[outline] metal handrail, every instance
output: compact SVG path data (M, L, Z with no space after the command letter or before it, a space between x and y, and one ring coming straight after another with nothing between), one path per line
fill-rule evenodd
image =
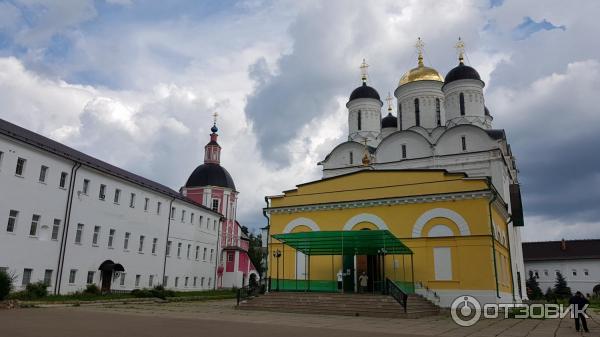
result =
M407 312L407 305L408 295L394 282L388 278L386 278L386 282L385 293L393 297L403 308L405 313Z
M236 306L239 306L240 302L247 299L264 293L264 287L258 286L253 287L247 286L240 288L237 289L237 293L236 296L237 302Z

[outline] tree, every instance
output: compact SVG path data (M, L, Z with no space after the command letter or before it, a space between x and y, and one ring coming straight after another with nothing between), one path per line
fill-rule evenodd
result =
M248 234L249 242L249 246L248 253L249 257L256 269L260 276L263 272L263 267L262 262L263 258L262 247L262 238L260 234L256 235L255 236L253 232Z
M535 276L532 271L529 271L529 277L526 282L527 292L528 295L530 299L534 300L538 300L543 298L543 293Z
M552 288L548 287L547 291L546 292L545 297L546 301L552 303L556 303L556 296Z
M553 291L557 298L562 298L560 299L568 298L572 296L572 293L570 287L568 287L566 279L564 277L561 272L557 271L556 274L556 278L555 285Z
M4 270L0 270L0 301L4 300L9 294L12 291L13 287L13 282L14 276L9 274L8 272Z

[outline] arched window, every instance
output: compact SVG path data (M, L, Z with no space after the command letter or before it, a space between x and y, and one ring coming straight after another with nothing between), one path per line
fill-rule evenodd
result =
M398 103L398 117L399 129L402 130L402 104L400 103Z
M349 155L349 164L352 165L353 163L353 152L350 152Z
M438 98L436 98L436 118L437 126L441 126L441 114L440 99Z
M420 112L419 99L417 98L416 97L414 101L415 109L415 124L416 126L420 126Z
M361 110L358 110L357 120L358 124L357 123L358 127L359 132L360 131L362 126L362 121Z
M460 115L463 116L465 115L465 103L464 94L462 93L460 93L459 98L460 111Z
M407 156L407 149L406 144L402 144L401 146L401 150L402 154L401 152L402 159L405 159Z

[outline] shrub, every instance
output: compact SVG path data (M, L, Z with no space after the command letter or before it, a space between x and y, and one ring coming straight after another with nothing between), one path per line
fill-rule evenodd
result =
M131 291L131 295L138 298L159 298L164 299L167 297L175 297L175 292L170 290L166 290L164 287L159 285L151 289L146 288L140 289L135 289Z
M13 289L12 277L8 273L8 272L4 270L0 270L0 301L6 299L10 293Z
M43 281L40 281L36 282L27 284L25 291L26 296L30 299L37 299L45 297L49 294L47 289L48 285L44 282Z
M101 293L101 291L100 290L96 284L88 284L83 292L83 294L92 295L100 295Z

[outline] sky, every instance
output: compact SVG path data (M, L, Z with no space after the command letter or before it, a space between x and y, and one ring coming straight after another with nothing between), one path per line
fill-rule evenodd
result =
M394 90L403 73L416 65L415 40L420 36L425 44L425 63L444 74L457 64L455 44L459 35L466 43L467 63L477 69L485 82L485 98L496 128L505 129L520 171L525 215L524 240L600 238L600 61L600 44L595 43L599 29L600 1L577 1L577 6L569 6L564 0L516 1L489 0L475 1L380 0L277 1L257 0L235 1L67 0L0 0L0 117L177 190L203 158L204 145L208 142L213 112L218 111L219 142L223 148L222 164L233 176L240 195L237 220L254 230L267 224L262 212L265 197L321 177L319 162L336 145L347 138L347 113L345 104L351 91L360 84L359 65L364 57L370 65L369 81L383 97Z

